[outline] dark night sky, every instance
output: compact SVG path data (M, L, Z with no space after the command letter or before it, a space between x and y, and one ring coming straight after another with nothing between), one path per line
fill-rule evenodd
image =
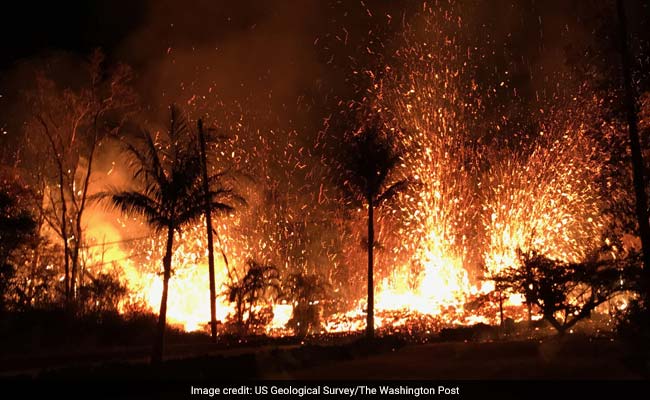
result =
M28 58L53 50L62 50L83 55L96 47L101 47L111 56L119 58L137 69L152 62L151 58L162 57L167 46L191 47L218 46L247 31L270 21L271 30L260 34L278 31L286 37L304 35L311 41L329 31L334 34L341 25L364 32L369 26L363 8L357 1L344 2L332 0L312 3L308 5L301 1L284 0L263 2L248 0L234 2L201 0L188 1L116 0L49 2L28 0L4 6L0 20L0 69L8 69L17 60ZM576 13L589 9L589 0L566 1L562 0L541 1L537 0L496 0L486 4L471 0L456 2L474 6L469 24L479 26L492 25L495 30L493 37L499 40L499 35L511 34L514 49L524 57L535 58L535 41L543 40L546 51L552 52L554 46L563 46L556 34L568 24L579 24L588 32L589 17L581 19ZM644 21L648 19L648 3L641 0L626 0L633 29L637 35L648 35ZM412 7L417 2L376 0L370 0L367 7L379 13L389 12L395 16ZM278 17L280 13L289 15Z
M18 59L27 58L48 50L64 50L83 54L98 46L103 48L109 53L118 49L138 30L152 28L154 18L169 19L184 28L184 32L175 31L172 36L192 39L198 43L220 36L225 36L262 22L275 10L280 12L295 11L295 25L302 25L305 8L318 11L308 17L325 19L333 17L327 11L340 11L342 7L335 1L325 1L305 7L293 7L303 2L281 1L260 2L248 0L235 2L207 1L203 0L176 2L165 0L160 1L140 0L112 0L53 2L26 0L4 6L0 20L0 66L5 69ZM482 23L491 20L501 20L503 26L513 28L513 33L523 36L524 41L529 41L535 24L525 23L518 27L515 20L511 19L513 5L545 20L548 34L561 29L565 18L571 18L572 8L566 4L581 2L575 1L496 0L482 6ZM371 1L367 2L371 9L399 12L409 2L401 1ZM643 1L628 0L629 15L635 21L642 18L648 7ZM350 10L348 18L350 25L365 23L353 20L360 7L354 0L345 4ZM313 27L315 35L319 27ZM464 3L473 4L473 0Z
M112 0L51 2L27 0L4 5L0 19L0 37L2 52L0 52L0 66L6 68L18 59L31 57L45 51L57 49L81 53L85 53L98 46L111 50L120 44L144 19L146 7L146 2L142 0Z
M10 50L11 54L3 53L3 60L25 55L34 50L51 47L81 50L100 44L107 46L116 44L146 19L146 15L156 2L145 0L111 0L48 2L26 0L3 6L0 28L2 34L3 48ZM232 17L237 15L254 14L261 9L275 8L278 4L291 3L283 0L263 2L247 0L237 2L192 0L185 2L177 1L189 14L209 8L217 10L229 11ZM496 0L485 6L486 12L490 10L504 18L503 10L512 4L519 4L545 15L553 14L553 9L567 10L561 5L577 1ZM640 13L648 8L646 2L633 0L625 0L631 18L636 19L641 17ZM405 1L370 0L367 4L371 7L387 5L391 3L397 4L399 8L404 8ZM338 1L324 1L320 4L334 4ZM162 0L159 4L170 4L175 2ZM350 0L351 9L357 3ZM321 7L315 3L309 7ZM586 4L590 0L579 0ZM464 2L472 4L472 0Z
M37 65L52 52L71 54L71 65L97 47L103 48L111 60L124 62L132 66L136 73L136 88L144 100L155 107L177 101L182 94L178 87L193 81L199 87L213 86L225 99L258 96L263 93L281 120L297 119L299 113L285 111L300 98L309 97L317 86L344 98L349 96L350 86L345 82L351 71L349 59L363 52L351 45L344 48L324 48L346 29L351 43L361 44L368 39L368 31L384 24L385 14L390 13L396 21L420 7L420 2L401 0L377 0L365 2L374 15L369 17L361 1L330 0L317 2L294 0L263 1L245 0L235 2L204 0L185 1L163 0L102 0L86 2L44 2L29 0L4 6L0 18L0 95L0 127L10 125L2 108L11 105L25 85L25 74L19 75L25 64ZM479 69L479 79L499 81L503 71L509 70L513 85L519 86L519 95L533 97L536 91L550 83L544 77L562 70L567 44L581 51L588 47L612 47L610 43L594 33L594 19L587 14L606 2L598 0L500 0L490 1L468 0L459 1L463 22L472 37L467 41L489 55ZM648 3L642 0L627 0L627 4L635 37L648 36ZM389 36L399 29L399 24L393 23L384 34ZM447 1L430 1L443 9Z

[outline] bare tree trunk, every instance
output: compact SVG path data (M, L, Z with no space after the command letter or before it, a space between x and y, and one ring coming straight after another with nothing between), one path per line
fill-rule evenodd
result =
M636 211L640 237L642 245L644 276L643 281L644 295L646 300L650 300L650 227L648 211L648 204L645 190L644 165L639 137L637 119L637 107L632 83L627 34L627 22L624 5L622 0L617 0L617 9L619 20L619 26L620 46L625 92L625 106L626 110L632 160L634 186L636 197Z
M34 253L31 262L32 275L37 270L40 262L41 256L41 247L40 239L42 235L43 224L46 223L44 205L43 207L45 193L44 192L43 187L40 187L41 183L39 178L39 188L36 197L34 201L35 203L38 215L37 222L36 237L37 239L33 248Z
M226 269L230 283L235 283L234 278L229 266L229 262L226 254L224 248L223 243L217 230L213 230L213 232L216 236L219 243L220 252L222 256L222 258L226 267Z
M243 334L244 330L243 315L244 310L243 309L243 301L240 297L240 295L238 295L237 304L237 328L239 335Z
M367 311L367 321L366 334L369 339L374 338L374 282L373 278L374 262L374 211L373 207L374 207L372 198L368 198L368 280Z
M168 285L171 274L171 263L173 247L174 230L171 225L168 229L168 234L166 248L166 253L163 259L164 274L163 277L163 288L159 315L156 334L152 352L151 363L154 364L158 364L162 362L164 347L164 341L166 326L167 300L168 300Z
M61 235L64 247L64 251L65 295L66 308L69 310L72 304L71 289L70 264L70 250L68 241L67 224L67 203L65 198L63 169L62 165L59 165L59 184L60 188L59 193L61 204Z
M203 130L203 123L201 119L198 120L198 130L200 146L202 167L202 172L205 208L204 213L206 221L208 248L209 285L210 287L210 317L211 337L213 342L217 341L216 303L216 287L215 280L214 257L213 234L211 214L211 201L209 191L205 137Z
M499 304L500 324L500 329L503 333L504 327L504 311L503 306L504 300L502 291L499 291Z
M82 220L87 201L88 193L88 187L90 183L90 178L92 171L92 165L97 142L97 133L95 127L95 135L91 144L86 171L82 188L80 203L75 216L76 229L74 250L72 260L71 283L71 294L73 301L76 297L77 287L77 273L79 265L79 257L80 249L83 243Z
M70 300L74 303L76 297L77 287L77 275L80 246L80 231L78 230L74 233L75 239L74 244L72 249L71 262L70 285ZM76 229L79 229L80 229L80 224L76 223Z
M60 235L63 241L64 251L64 267L65 303L66 309L70 310L71 303L70 288L70 266L69 261L70 251L67 236L67 205L65 197L64 183L64 169L62 160L49 128L49 127L43 118L39 114L36 117L42 126L45 134L51 146L52 154L55 159L57 166L60 202L61 202L61 226Z

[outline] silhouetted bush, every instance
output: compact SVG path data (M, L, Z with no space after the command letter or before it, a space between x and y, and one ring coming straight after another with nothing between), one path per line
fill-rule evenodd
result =
M308 275L300 273L296 273L289 276L285 283L285 288L284 293L287 298L294 306L292 316L287 325L288 328L292 329L297 336L303 337L311 333L317 333L321 331L321 323L324 302L330 298L329 293L330 286L316 275Z
M80 287L77 300L79 305L80 310L84 313L94 314L108 312L117 312L120 303L128 293L127 287L121 282L117 276L105 273L100 273L94 277L90 277L89 281Z
M35 309L28 311L6 313L0 322L0 353L11 354L35 354L62 351L84 351L127 346L144 346L149 347L156 329L157 315L147 310L129 311L121 314L116 311L100 311L74 316L62 307L49 309ZM170 342L203 340L207 340L205 335L187 333L178 328L167 326L167 333Z
M623 292L635 290L639 281L640 271L638 264L638 257L632 256L620 261L607 259L586 261L581 263L566 263L531 252L527 254L521 254L521 266L517 268L509 268L491 278L500 290L523 294L527 303L537 307L548 322L562 335L579 321L589 317L597 307Z
M272 299L280 297L281 291L279 277L279 273L276 267L271 265L264 265L252 260L248 260L248 269L244 277L238 282L229 285L227 292L229 301L235 303L235 314L229 322L234 325L237 333L242 334L257 333L261 328L265 326L272 320L273 316L271 305L273 304Z

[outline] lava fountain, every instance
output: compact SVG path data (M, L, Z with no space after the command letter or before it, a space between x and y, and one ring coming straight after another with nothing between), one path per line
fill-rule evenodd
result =
M399 255L382 257L383 274L376 289L376 313L398 312L432 316L447 324L474 321L495 322L497 315L477 316L465 311L464 305L476 295L491 292L494 288L491 282L480 279L506 268L520 266L518 252L535 250L554 259L578 262L600 246L606 221L599 185L604 155L596 141L589 137L587 126L593 109L574 110L578 102L552 99L557 104L545 113L541 107L534 132L522 133L502 128L503 120L491 123L486 117L486 105L498 90L507 90L507 84L496 76L494 86L480 87L473 76L481 57L477 47L464 48L453 34L445 34L449 27L463 31L462 20L447 13L440 15L426 9L417 24L406 26L400 44L392 57L387 57L380 71L366 71L372 80L369 107L391 124L403 157L402 172L413 180L415 189L401 197L399 216L404 216L397 232L401 242L387 253ZM362 328L364 324L344 322L334 326L344 329ZM356 313L347 313L348 319L363 313L364 305L362 299ZM514 296L505 303L521 306L521 296ZM395 319L385 321L377 316L376 325L396 324ZM562 113L554 111L561 106L566 110Z
M363 73L371 79L367 106L390 126L403 157L400 172L412 180L413 186L398 197L395 209L382 211L377 220L383 247L377 254L376 323L378 327L402 326L411 315L426 316L432 325L496 320L496 315L473 315L464 305L476 295L490 292L494 287L480 278L518 264L517 250L536 250L550 257L568 261L579 261L599 245L606 221L602 215L603 204L597 182L601 172L602 150L590 137L584 123L588 112L571 114L549 111L538 114L535 131L523 133L505 129L485 116L491 97L508 86L496 76L494 86L477 84L474 75L482 57L478 49L464 44L449 31L463 31L463 20L446 12L440 15L426 8L413 25L406 25L393 54L383 58L380 69ZM274 157L275 166L259 168L266 185L255 195L275 203L263 213L247 212L219 224L220 248L231 262L217 256L218 320L225 321L234 309L225 296L226 284L241 277L245 259L261 254L289 273L293 263L325 277L330 282L339 265L338 252L327 248L338 242L323 240L327 231L315 235L305 227L317 225L317 207L345 208L344 201L332 206L326 180L316 172L320 164L309 157L303 140L295 132L279 145L267 146L268 142L276 139L270 129L271 140L258 131L240 148L253 154L240 159ZM174 256L168 311L168 319L190 331L204 328L209 318L206 240L200 223L179 235ZM131 302L142 302L153 311L158 308L162 283L159 275L162 246L158 238L148 238L120 249L125 255L114 257L132 291ZM352 310L338 310L322 325L325 331L356 331L364 328L365 299L354 299ZM293 304L271 304L275 315L266 330L282 329L292 314ZM366 268L359 251L348 257L355 264L349 268ZM348 285L362 286L364 282L349 280ZM512 298L511 304L521 304L520 299ZM334 236L345 237L340 230ZM571 109L572 103L561 104Z

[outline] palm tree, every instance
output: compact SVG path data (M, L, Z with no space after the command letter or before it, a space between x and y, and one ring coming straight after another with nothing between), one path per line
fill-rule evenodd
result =
M166 233L166 248L163 260L163 286L158 323L152 352L151 363L158 363L162 361L168 296L168 284L172 269L171 265L175 233L185 226L197 221L205 211L206 202L211 210L219 212L230 212L234 210L234 203L242 203L243 199L230 188L223 184L224 173L215 174L208 178L211 187L207 196L202 185L202 174L200 154L197 150L196 137L190 133L187 123L176 107L172 106L170 124L166 137L154 137L149 131L143 130L137 143L125 143L126 152L131 159L134 180L140 185L136 189L122 190L112 189L99 195L99 197L109 199L113 206L125 214L143 216L154 231Z
M387 186L388 177L396 168L401 159L401 155L396 150L393 142L390 137L385 134L381 122L376 121L370 123L351 138L349 150L345 158L344 167L346 171L344 184L350 192L356 199L364 202L368 206L367 234L368 272L367 317L366 334L368 338L374 338L374 283L373 279L374 261L374 210L383 205L385 201L393 197L407 186L408 180L404 179Z

